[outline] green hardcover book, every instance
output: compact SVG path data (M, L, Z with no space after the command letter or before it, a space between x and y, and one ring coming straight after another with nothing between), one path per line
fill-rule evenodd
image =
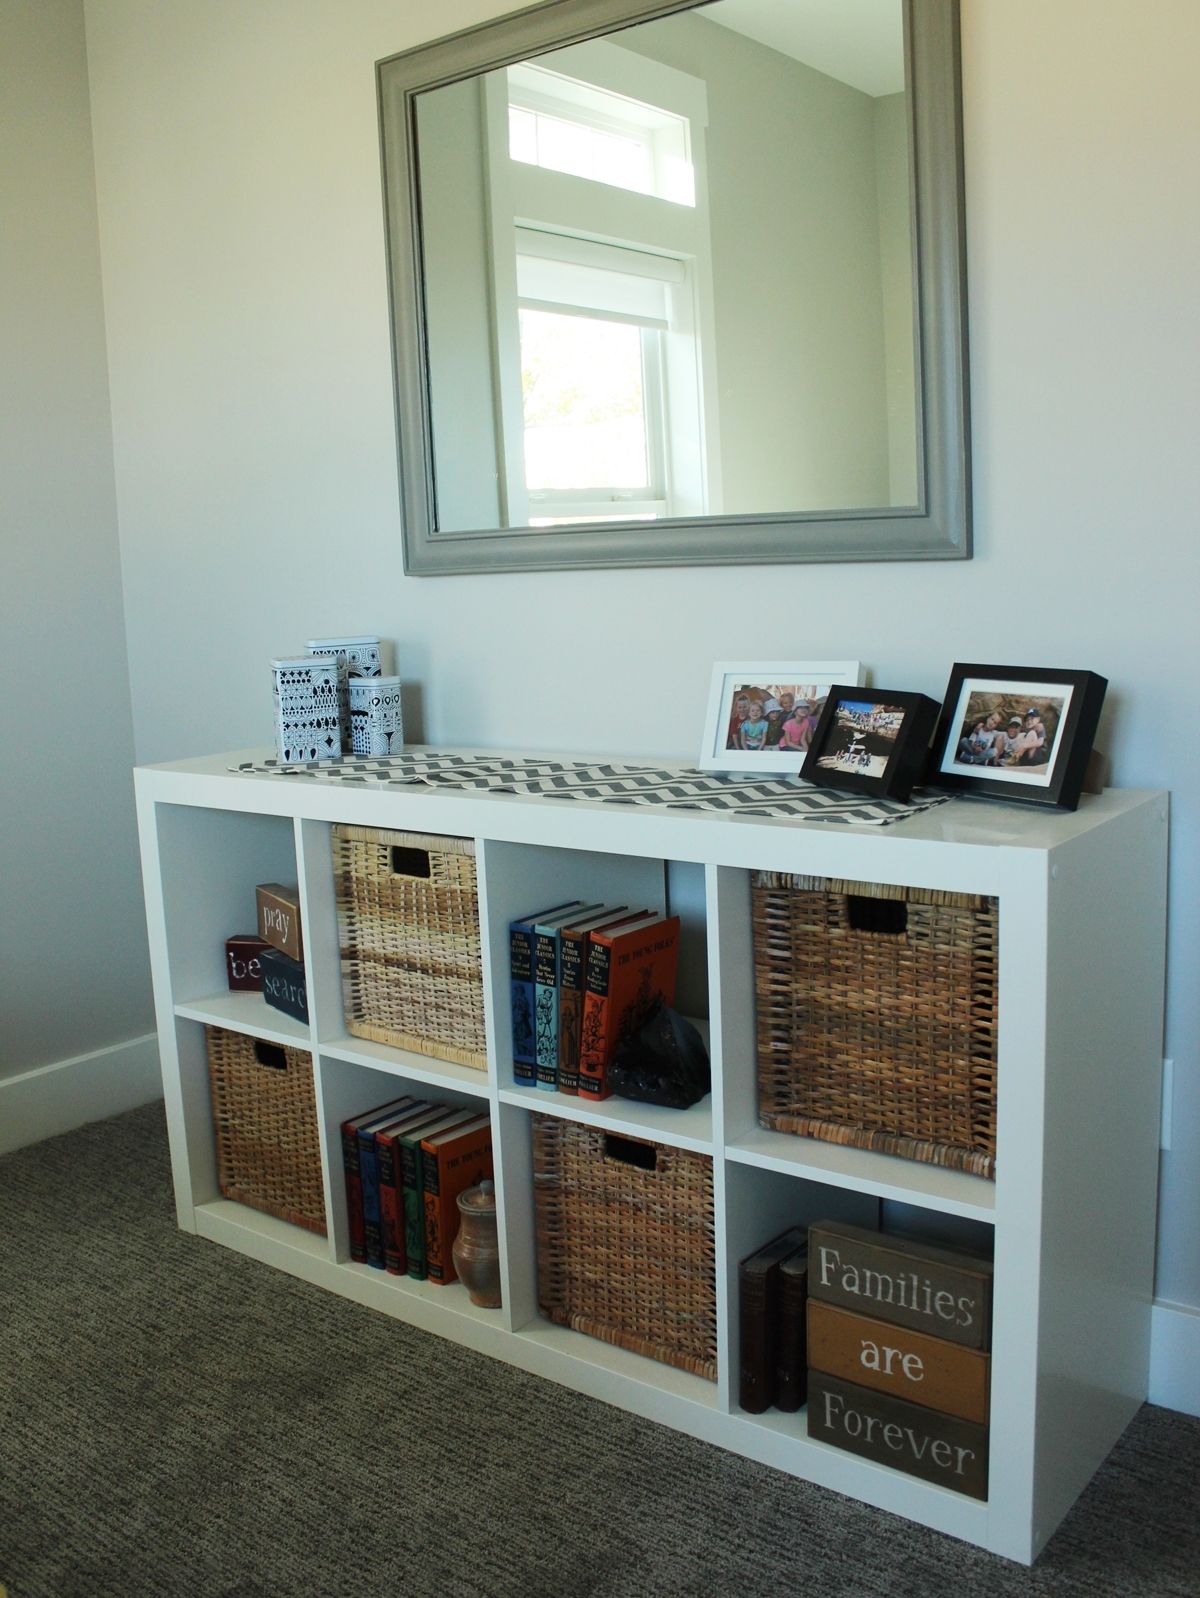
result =
M422 1281L427 1275L425 1229L423 1158L420 1144L423 1138L475 1117L479 1113L478 1108L465 1109L441 1105L438 1114L428 1121L407 1128L394 1144L399 1155L403 1190L403 1202L408 1276Z

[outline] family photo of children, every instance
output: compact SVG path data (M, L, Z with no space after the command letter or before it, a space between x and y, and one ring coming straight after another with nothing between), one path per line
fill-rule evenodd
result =
M906 714L904 708L863 699L842 699L836 707L834 724L826 738L824 748L817 760L817 766L823 769L881 778L886 770Z
M946 749L945 769L1012 775L1019 779L1048 781L1057 736L1065 712L1066 698L1033 693L1019 688L1003 691L970 691L953 750Z
M737 684L734 689L725 744L726 750L777 753L784 755L802 754L808 750L824 707L827 690L819 685L773 684Z

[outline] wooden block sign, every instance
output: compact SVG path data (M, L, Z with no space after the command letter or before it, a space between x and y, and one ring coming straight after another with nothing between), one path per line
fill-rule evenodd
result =
M808 1305L808 1355L810 1366L842 1379L981 1424L987 1423L990 1361L987 1353L891 1323L853 1313L815 1300Z
M275 883L257 885L256 892L258 912L258 932L260 937L295 961L302 961L303 949L298 892L297 888Z
M263 997L267 1004L304 1023L308 1021L307 997L304 967L276 949L269 949L259 957L263 980Z
M259 959L268 944L256 935L240 934L228 938L225 943L227 982L230 991L262 991L262 978Z
M989 1260L915 1240L889 1235L841 1222L820 1222L810 1228L809 1297L970 1347L990 1348L992 1266Z
M986 1499L988 1428L844 1381L816 1370L809 1370L808 1436L977 1499Z

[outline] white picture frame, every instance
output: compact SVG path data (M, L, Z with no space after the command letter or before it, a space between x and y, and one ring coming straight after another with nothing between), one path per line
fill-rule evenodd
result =
M722 661L714 663L699 768L741 774L798 775L807 751L807 742L801 742L803 729L785 735L783 728L789 716L779 723L778 741L768 742L776 732L766 703L772 699L782 710L790 693L794 707L801 698L811 706L806 716L808 741L815 729L823 699L833 685L862 686L864 673L860 661ZM739 695L745 694L752 700L756 690L769 728L760 747L746 747L745 727L738 734L740 741L731 748Z

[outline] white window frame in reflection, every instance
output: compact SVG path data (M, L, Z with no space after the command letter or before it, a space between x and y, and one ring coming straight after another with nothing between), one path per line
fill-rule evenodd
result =
M705 170L706 90L701 81L643 57L630 64L628 51L606 40L556 53L565 70L553 74L529 62L489 76L484 89L484 121L489 176L493 346L501 524L512 527L713 514L721 510L714 316ZM644 329L642 341L650 488L616 483L597 490L530 491L526 481L519 309L531 305L633 321ZM645 124L672 125L673 141L658 141L658 177L686 170L687 205L514 158L510 134L512 104L538 99L538 107L564 111L564 95L577 97L584 120L613 129L620 120L613 108L636 109ZM641 101L614 92L633 70ZM530 256L538 287L526 282ZM549 79L559 98L543 92Z

